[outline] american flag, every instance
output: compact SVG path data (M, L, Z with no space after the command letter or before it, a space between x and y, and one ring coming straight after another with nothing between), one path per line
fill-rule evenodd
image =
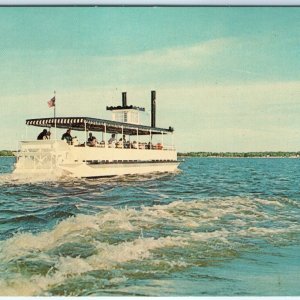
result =
M54 106L55 106L55 96L46 103L48 103L48 107L50 108Z

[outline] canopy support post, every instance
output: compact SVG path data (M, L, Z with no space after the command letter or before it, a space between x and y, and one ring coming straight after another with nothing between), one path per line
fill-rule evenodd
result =
M87 129L86 120L84 121L85 129L85 144L84 142L86 148L87 144Z
M172 131L172 150L174 150L174 133Z
M124 135L123 137L124 130L123 129L123 124L121 128L122 128L122 150L124 147L124 137L123 139Z
M54 91L54 100L55 98L54 102L55 100L54 105L54 115L55 129L55 140L57 140L57 131L56 116L56 91Z

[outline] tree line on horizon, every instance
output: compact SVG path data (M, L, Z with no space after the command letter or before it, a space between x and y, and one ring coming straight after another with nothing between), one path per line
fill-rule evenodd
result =
M0 150L0 156L14 156L13 152L9 150Z
M194 152L178 153L178 156L189 157L222 157L226 158L235 157L241 158L262 157L300 157L300 151L295 152L275 151L267 151L263 152Z
M203 152L189 152L181 153L183 152L178 152L178 156L187 157L225 157L223 158L230 157L237 157L241 158L254 157L300 157L300 151L294 152L276 151L254 152L205 152L201 151ZM14 155L13 151L9 150L0 150L0 156L14 156Z

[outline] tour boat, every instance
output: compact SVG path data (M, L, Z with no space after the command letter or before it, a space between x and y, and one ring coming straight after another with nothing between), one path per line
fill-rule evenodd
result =
M105 108L112 113L112 120L84 117L61 117L30 119L26 120L26 125L54 129L71 129L72 134L76 131L85 131L85 140L81 142L76 138L69 141L58 139L31 140L21 141L16 162L14 173L27 175L42 174L86 178L105 177L132 174L143 174L157 172L175 172L179 164L173 138L174 131L173 127L165 128L156 128L156 92L151 90L151 126L141 125L140 120L140 114L146 109L127 104L126 92L122 92L122 106L109 107ZM90 133L96 137L93 141L86 142ZM171 137L171 144L166 144L167 136Z

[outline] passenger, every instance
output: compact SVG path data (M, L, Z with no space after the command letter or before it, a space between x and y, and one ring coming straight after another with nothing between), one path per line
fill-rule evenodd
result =
M130 147L130 143L131 142L127 141L125 142L124 143L124 148L129 149Z
M89 134L88 142L92 142L95 138L96 139L93 135L91 131Z
M38 135L37 140L42 140L46 138L43 138L47 136L47 129L45 129Z
M72 145L77 146L79 146L79 142L77 138L77 136L76 136L72 138Z
M133 141L131 145L131 148L136 149L138 148L137 143L136 141Z
M61 140L66 140L68 144L72 144L72 139L73 139L71 135L71 129L69 129L66 131L67 132L63 134Z
M49 130L46 135L43 139L50 140L51 136L51 132Z
M108 143L111 144L114 142L115 144L116 141L115 134L112 134L111 138L109 139Z
M95 138L92 134L92 132L90 132L89 135L88 141L87 142L89 146L95 146L97 145L97 141L96 136Z
M116 144L116 138L115 134L112 134L110 139L108 141L108 147L113 148L115 148Z
M121 137L118 142L116 144L116 148L123 148L123 140Z

